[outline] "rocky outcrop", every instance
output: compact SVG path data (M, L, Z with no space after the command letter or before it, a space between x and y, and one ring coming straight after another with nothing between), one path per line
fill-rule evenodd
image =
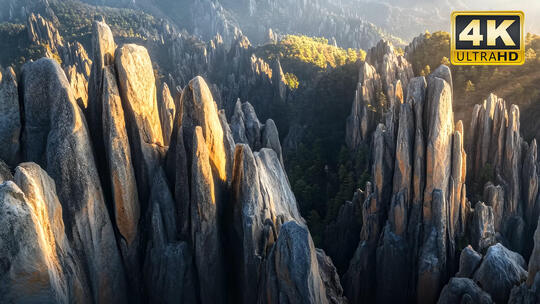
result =
M477 252L469 245L463 249L460 256L459 269L458 274L457 272L456 277L462 277L471 278L478 267L482 259L482 255Z
M251 282L258 280L261 276L262 266L279 233L284 222L293 220L300 223L304 223L296 206L296 201L292 192L283 182L287 180L281 164L273 150L266 149L253 153L248 145L238 144L235 152L232 185L234 208L232 216L234 224L233 235L240 249L237 263L241 270L238 279L238 283L242 290L246 290L242 297L245 304L255 301L260 290L250 289Z
M471 230L471 243L475 250L482 252L492 245L496 243L495 231L493 222L494 217L492 208L490 206L486 206L483 202L479 202L475 205L474 212L472 217Z
M59 32L51 21L49 21L44 18L39 14L34 16L33 12L28 18L28 29L27 33L30 41L36 44L47 44L51 49L56 50L61 47L63 47L64 42Z
M44 235L40 234L38 219L34 213L33 207L27 202L24 194L15 183L9 181L0 185L0 223L3 228L0 234L0 242L1 246L0 255L5 264L2 269L0 283L3 301L13 302L23 300L33 302L69 302L67 284L57 259L56 252L52 251L48 242L43 239ZM47 215L46 221L50 220Z
M212 292L200 292L201 303L219 303L224 302L225 298L223 255L221 247L221 236L219 230L218 216L217 211L216 191L210 161L210 153L201 127L197 126L193 134L193 145L191 186L191 233L194 250L196 267L201 286L212 286Z
M265 124L261 124L252 105L248 101L242 104L238 98L236 103L232 117L230 128L235 142L248 144L254 151L263 148L269 148L275 151L281 163L283 164L282 150L276 125L272 119L268 119Z
M471 123L470 149L471 177L469 184L483 187L486 182L484 194L487 203L491 205L494 211L495 231L501 235L504 244L513 250L528 254L533 248L525 243L525 239L531 239L537 224L538 212L537 200L538 196L537 146L535 140L528 145L521 137L519 127L519 110L517 106L513 105L508 108L506 102L502 99L492 94L482 104L475 107Z
M267 263L265 267L265 278L263 291L259 298L262 303L328 303L325 286L319 274L319 266L315 249L308 230L303 226L293 221L284 223L281 229L277 240L269 255Z
M168 146L169 144L173 128L175 114L176 108L174 101L168 86L166 83L162 83L161 92L158 104L159 112L164 141L164 144Z
M347 118L346 135L346 142L349 148L353 150L357 149L361 143L367 140L369 141L371 133L375 130L378 122L384 122L383 114L392 109L396 111L394 120L398 120L399 106L407 97L407 91L402 88L407 88L409 82L413 77L412 67L404 57L396 53L392 45L385 41L381 41L376 46L369 50L366 60L361 65L359 75L359 81L352 106L351 115Z
M22 78L24 85L24 112L26 120L23 136L23 143L26 160L34 161L43 166L56 183L59 199L63 209L67 235L80 259L87 265L86 270L90 281L93 298L105 301L117 301L121 302L125 300L125 291L124 271L113 230L105 203L100 181L91 147L92 147L85 119L76 103L70 86L64 73L54 60L44 58L24 65Z
M8 68L4 70L0 69L0 151L0 159L2 159L8 164L12 166L16 165L19 159L20 147L20 142L21 124L20 117L18 87L16 81L16 76L12 68Z
M470 246L465 248L461 254L460 269L457 275L460 278L452 278L444 289L439 299L439 303L455 303L460 299L465 300L465 293L472 298L472 303L534 303L527 300L528 299L534 298L534 287L531 292L524 282L521 286L519 285L527 279L527 271L524 270L525 262L522 256L515 252L509 250L499 243L488 248L484 257L474 251ZM462 280L460 284L457 284L456 280Z
M171 303L175 302L186 303L198 303L198 294L196 288L196 277L192 252L188 243L178 241L176 234L176 214L174 208L174 200L168 188L164 172L160 169L156 174L152 188L152 193L146 219L149 229L147 238L144 267L144 279L146 298L149 302L156 302Z
M500 244L497 244L490 247L478 269L474 274L473 278L484 290L490 294L495 303L507 303L512 287L519 284L527 278L527 273L524 268L525 264L523 257L517 253L511 251L507 249Z
M448 284L444 287L437 303L442 304L472 303L485 304L489 304L493 303L492 299L488 294L475 284L475 282L468 278L452 278Z
M112 196L114 222L119 233L117 239L129 277L137 287L139 278L139 256L138 249L140 240L139 229L140 206L136 181L126 127L124 120L124 113L119 92L117 86L113 66L104 68L102 81L103 95L98 99L102 102L103 142L105 149L105 154L108 164L109 178Z
M0 185L0 203L4 212L1 218L3 230L8 232L0 235L3 250L0 254L6 266L0 285L3 292L2 299L9 302L16 301L45 302L71 302L90 303L92 298L86 275L83 271L82 265L74 254L64 231L64 225L62 217L62 208L56 194L54 181L37 165L33 163L22 163L16 170L14 182L9 181Z
M131 155L126 128L124 120L124 113L114 74L113 75L111 67L104 69L103 86L103 97L102 95L103 109L102 116L103 120L104 132L103 136L107 152L107 156L109 161L110 175L112 186L116 224L123 238L129 247L136 237L140 211L134 170L132 166Z
M126 124L128 132L139 193L143 207L148 197L150 188L150 184L156 169L160 164L164 153L164 144L159 115L155 83L152 65L147 50L143 47L132 44L126 44L116 50L115 55L115 65L118 75L118 82L126 118Z
M469 211L465 188L466 172L466 156L463 140L464 131L461 122L455 124L453 116L451 79L448 68L441 67L426 79L422 77L412 78L411 68L404 58L395 55L390 45L383 43L369 51L365 64L361 67L359 88L347 126L349 147L372 143L372 183L367 188L363 211L363 224L360 242L344 279L345 292L353 303L363 300L384 302L415 301L422 303L433 303L438 299L440 291L458 266L457 245L458 239L465 237ZM354 121L362 121L362 107L367 112L374 104L379 107L370 118L354 126ZM376 93L380 89L388 99L386 105L377 104ZM378 120L382 122L374 129L371 125Z
M80 107L85 110L88 105L88 81L90 74L90 69L92 63L83 46L78 42L71 43L64 40L56 26L59 22L46 1L42 2L47 6L47 12L44 16L32 13L27 18L28 37L31 44L45 49L46 57L59 59L71 85L77 101Z

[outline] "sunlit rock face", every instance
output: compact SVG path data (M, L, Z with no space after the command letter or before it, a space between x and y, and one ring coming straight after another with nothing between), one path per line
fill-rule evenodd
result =
M0 238L4 251L2 255L8 254L12 257L4 256L3 258L10 262L3 276L5 281L1 284L3 291L3 299L9 301L52 302L71 302L90 303L92 298L91 290L81 264L74 254L64 231L64 225L62 217L62 208L56 194L54 181L37 165L33 163L22 163L16 170L14 179L18 186L11 182L6 182L0 186L2 209L5 213L2 217L3 227L7 228L6 232Z
M159 113L163 135L165 145L169 145L174 123L174 119L176 110L176 106L168 86L166 83L163 83L159 94L158 103Z
M124 118L124 113L114 74L111 68L104 69L103 86L103 94L102 96L103 108L102 116L103 120L103 137L107 153L110 171L110 178L112 185L113 198L115 207L114 212L116 224L128 247L134 242L138 232L138 226L140 211L140 207L134 170L132 165L131 154Z
M160 166L165 150L157 102L156 88L152 66L148 52L144 47L132 44L127 44L117 49L115 55L115 65L118 77L118 85L125 114L127 128L140 199L143 205L146 206L152 180L156 169Z
M85 113L89 126L93 127L89 129L98 163L98 167L107 162L104 154L105 146L102 137L104 134L103 129L104 127L102 121L104 98L103 89L103 84L105 69L114 65L114 53L116 49L116 45L111 31L108 25L104 22L95 20L92 25L92 54L94 61L91 66L91 70L88 81L88 103L86 107L81 107Z
M50 248L45 234L33 212L33 208L27 202L24 194L15 183L9 181L0 185L0 196L1 214L0 221L3 228L0 237L1 248L0 255L7 263L3 269L1 282L3 299L7 301L25 300L31 302L68 302L67 285L63 278L59 278L59 272L56 257L51 255L54 249Z
M109 215L105 204L100 181L94 160L91 143L85 119L75 100L65 75L56 62L50 59L41 59L35 62L28 63L23 67L24 99L25 117L29 119L23 137L26 159L40 164L55 181L59 199L63 207L67 235L76 253L88 265L86 269L94 298L106 301L123 301L125 297L125 287L124 272Z

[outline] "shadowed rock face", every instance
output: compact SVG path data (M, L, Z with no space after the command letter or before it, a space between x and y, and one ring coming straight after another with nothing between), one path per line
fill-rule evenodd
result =
M15 166L18 160L20 151L20 139L21 127L18 94L18 87L16 81L16 76L12 68L8 68L4 70L0 70L0 155L0 159L3 159L8 165Z
M13 180L13 176L11 172L9 167L0 159L0 183L2 183L6 181Z
M444 287L441 293L440 297L438 301L439 304L462 303L469 303L488 304L493 303L491 297L470 279L466 278L452 278L448 284Z
M481 264L472 278L485 290L490 294L496 303L504 303L508 300L512 287L520 283L526 279L527 273L524 269L525 265L525 261L520 255L505 248L500 244L496 244L489 248Z
M266 267L265 289L260 299L265 303L328 303L325 292L325 288L319 274L319 267L314 246L308 231L302 224L302 226L295 222L291 221L285 223L282 227L278 238L274 247L270 253Z

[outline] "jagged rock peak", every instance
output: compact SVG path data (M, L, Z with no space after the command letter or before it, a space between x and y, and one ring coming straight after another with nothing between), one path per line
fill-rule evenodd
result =
M404 56L397 53L391 43L382 39L377 45L369 50L366 56L366 62L367 62L374 66L381 76L383 86L383 90L385 94L391 90L397 80L401 80L403 86L406 87L408 84L408 80L413 77L412 65L406 60ZM392 94L388 94L390 97Z
M126 125L134 166L139 194L143 206L145 206L149 195L152 180L156 169L160 166L166 150L159 115L156 87L152 65L147 49L141 46L133 44L126 44L116 50L114 57L119 89L126 120Z
M264 125L259 120L252 105L248 102L243 103L238 99L237 99L231 120L230 126L233 138L236 143L241 143L248 144L253 151L257 151L263 148L269 148L275 151L281 163L283 164L283 160L282 151L277 128L273 120L269 118Z
M461 122L455 124L452 107L452 90L445 73L445 68L441 67L439 72L428 77L407 78L408 85L401 88L403 81L397 78L393 86L394 100L378 119L384 122L378 124L373 133L367 132L363 136L371 146L372 181L367 185L363 211L363 224L360 242L344 279L345 292L353 302L367 299L374 301L393 302L405 299L427 303L436 301L454 266L458 263L457 248L458 238L464 236L470 212L465 188L466 156L463 141L463 127ZM371 80L371 87L382 86L372 72L376 70L367 62L362 68L358 93L366 92L364 85ZM390 56L385 52L393 49L388 45L380 44L379 51L387 61ZM348 126L361 114L357 110L355 115L351 115ZM348 143L360 143L354 138ZM377 48L372 51L376 59ZM373 91L367 90L369 97Z
M412 67L404 57L396 53L392 45L385 41L381 40L376 46L369 50L366 61L361 64L359 72L359 80L352 105L351 113L347 120L346 131L346 142L349 148L354 150L358 148L361 143L369 139L370 134L374 131L379 122L384 122L389 116L385 114L393 109L394 112L392 120L397 121L399 110L399 105L403 103L407 98L407 90L402 88L407 88L410 81L413 77Z
M228 171L230 174L231 160L227 160L224 142L224 133L220 121L216 104L214 100L211 92L206 82L202 77L198 76L190 81L188 85L182 92L181 102L183 109L178 113L182 113L181 122L187 140L188 138L187 146L191 148L191 139L196 126L200 126L209 152L209 156L213 167L217 171L217 175L221 180L226 181L228 176Z
M54 24L44 18L39 14L36 15L33 13L29 15L27 22L28 34L30 41L36 44L40 44L41 43L49 45L50 48L54 50L64 46L63 38L62 38Z
M470 180L471 183L485 182L486 177L490 183L478 186L485 188L486 201L493 207L495 216L495 229L503 238L504 242L510 249L523 253L531 250L530 246L525 244L525 239L531 238L537 225L538 209L538 174L537 145L534 139L529 146L521 136L519 128L520 124L520 116L519 109L515 104L508 107L505 101L491 93L485 101L474 108L468 140Z

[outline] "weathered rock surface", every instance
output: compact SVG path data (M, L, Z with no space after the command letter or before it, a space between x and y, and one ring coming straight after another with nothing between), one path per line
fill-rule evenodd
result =
M0 183L2 183L6 181L13 180L13 176L11 172L9 167L0 159Z
M1 218L3 229L6 233L0 235L3 250L0 254L6 263L0 286L3 301L12 302L26 301L33 302L67 302L90 303L92 298L91 290L81 264L74 254L64 231L64 225L62 217L62 208L57 196L54 181L37 165L33 163L24 163L17 167L14 180L20 187L9 181L0 185L0 203L4 212Z
M188 244L184 242L178 243L171 243L162 248L153 248L150 254L150 258L148 262L153 269L146 275L147 284L149 290L148 301L152 303L197 303L197 296L195 293L194 269L191 263L192 257Z
M21 124L20 117L18 87L16 81L16 76L12 68L8 68L4 70L0 69L0 151L0 159L3 159L8 165L15 166L19 160Z
M346 130L346 140L347 144L350 149L355 149L364 141L368 139L369 135L375 128L375 114L372 109L384 109L384 105L381 105L380 94L382 90L382 84L379 75L373 66L364 61L360 70L358 87L355 92L355 97L353 101L351 113L347 119Z
M469 183L478 187L483 187L486 178L489 182L485 185L484 198L487 203L493 207L494 215L495 230L500 234L506 246L527 256L532 250L532 243L525 240L531 238L537 225L539 210L537 205L538 199L538 174L537 145L534 139L529 146L520 135L520 115L519 108L512 104L509 108L503 99L491 94L482 104L475 107L471 123L471 133L469 137L470 161L471 165L470 170L472 175Z
M152 65L147 51L144 47L132 44L126 44L116 50L115 55L115 65L118 75L118 81L122 103L126 115L126 124L128 132L139 193L142 203L145 204L149 194L151 182L156 169L161 163L164 152L164 141L159 116L155 83Z
M272 119L268 119L265 124L261 124L252 105L248 102L242 103L238 99L235 105L233 114L231 120L230 128L235 142L248 144L254 151L264 148L269 148L275 151L278 156L281 163L283 164L283 160L281 144L279 138L279 134L276 125Z
M468 278L452 278L449 282L443 289L437 303L440 304L451 304L468 303L489 304L493 302L490 296L477 285L476 285L474 281Z
M473 279L483 289L490 294L494 302L499 303L507 303L512 287L519 284L527 279L527 271L524 270L525 262L522 256L507 249L499 243L489 248L481 264L475 273Z
M469 245L462 250L460 258L459 270L455 277L462 277L471 278L476 270L480 264L482 259L482 255L477 252Z
M103 72L103 95L101 99L103 103L102 117L103 121L103 137L109 166L110 176L114 205L114 213L116 225L127 246L130 247L137 236L140 211L136 181L131 156L131 151L124 119L124 113L121 101L112 67L106 67Z
M172 231L176 233L175 222L171 220L171 216L175 215L174 210L169 210L171 201L167 197L172 197L167 188L166 190L161 187L167 187L163 183L164 172L160 170L156 175L152 190L154 199L151 199L149 207L147 211L148 217L149 229L147 238L146 251L144 266L144 280L147 301L151 302L170 303L198 303L198 295L196 285L196 275L193 263L193 257L189 245L185 242L177 242L175 236L168 234ZM165 190L165 201L160 200L160 190Z
M86 271L92 286L91 290L95 299L106 301L124 302L125 298L125 287L124 272L110 219L106 208L101 186L95 163L85 119L75 100L69 84L64 73L54 60L44 58L25 65L23 69L24 95L24 104L26 123L23 139L27 160L34 161L43 166L47 172L55 181L58 191L58 196L63 208L67 236L80 259L87 265Z
M124 119L124 113L120 96L117 85L113 66L108 66L103 69L102 89L103 95L98 99L102 104L103 142L105 150L105 157L108 163L109 179L104 179L110 182L112 197L114 221L119 233L117 237L126 270L133 288L138 289L140 277L139 255L138 251L140 239L139 228L140 206L137 187L127 132Z
M321 279L325 287L326 291L326 295L328 303L335 304L343 303L344 304L348 303L348 300L343 295L343 288L342 288L337 270L333 264L331 259L326 255L322 249L316 249L317 258Z
M496 243L495 232L493 221L494 217L492 208L490 206L486 206L483 202L478 202L475 206L471 226L471 243L473 247L476 251L484 252L487 248Z
M86 107L81 107L85 112L89 125L93 127L89 130L91 135L98 164L106 163L108 159L102 152L106 148L102 139L104 133L103 114L104 101L103 98L108 96L103 86L104 79L106 78L105 69L114 66L114 56L116 45L111 31L108 25L103 21L95 20L92 25L92 55L94 60L91 66L88 82L88 103ZM113 85L112 80L114 79L114 86L117 87L115 70L112 67L109 71L114 77L113 79L109 74L109 88ZM108 180L102 180L104 183Z
M176 108L174 101L168 86L166 83L162 83L161 92L159 95L158 105L161 124L163 134L164 144L168 146L169 144L173 128L175 114Z
M415 301L419 303L434 303L439 297L440 291L457 268L458 262L457 241L465 236L470 209L466 194L466 155L463 141L464 135L462 123L453 124L451 77L447 68L441 67L426 79L422 77L412 78L409 64L391 53L391 47L381 44L369 52L366 64L361 68L359 90L348 122L360 121L361 112L355 103L368 109L377 103L375 87L380 87L388 99L389 104L380 108L383 114L379 117L372 115L370 125L378 119L383 122L376 127L364 128L356 136L348 123L348 142L350 149L359 144L371 142L372 183L366 191L363 213L363 224L360 242L344 277L345 292L351 302L369 301L378 302ZM368 108L364 101L372 102Z
M249 286L256 281L261 277L262 266L279 233L283 223L292 220L303 223L296 205L296 201L288 185L285 173L279 160L273 150L266 149L253 153L247 144L239 144L236 148L234 160L232 187L234 204L232 217L234 225L232 233L239 249L237 262L241 270L237 278L241 290L245 290L242 296L244 303L254 302L261 291Z
M55 251L51 252L50 244L44 239L44 235L40 233L38 220L31 205L27 202L24 194L15 183L8 181L0 185L0 223L3 228L0 233L0 256L4 265L0 273L0 287L3 301L10 302L22 301L33 302L69 302L68 286L57 259ZM47 215L46 221L50 220Z
M528 268L528 272L527 285L531 286L534 282L537 274L540 270L540 225L538 225L535 232L534 237L534 247L531 255L529 261Z
M182 125L184 136L184 144L188 152L193 147L192 143L194 136L196 126L200 126L207 148L212 167L216 173L216 177L225 182L228 177L227 172L230 172L230 168L232 164L232 160L227 161L224 142L224 133L220 121L217 108L209 88L205 81L202 77L197 77L190 81L189 85L183 90L181 103L183 107L182 112L182 116L176 120ZM175 125L176 131L180 125ZM190 154L190 161L193 159ZM171 142L171 145L176 143Z
M201 303L221 303L225 301L225 287L223 263L223 255L221 247L221 235L219 230L218 213L215 188L212 170L209 150L203 134L202 128L198 125L193 132L193 151L192 159L198 161L193 161L191 171L191 231L195 261L201 288L200 293ZM212 288L207 290L204 286L212 286Z
M265 278L263 291L259 297L260 303L328 303L325 286L320 276L317 254L307 228L293 221L283 223L275 245L270 253L265 269Z

